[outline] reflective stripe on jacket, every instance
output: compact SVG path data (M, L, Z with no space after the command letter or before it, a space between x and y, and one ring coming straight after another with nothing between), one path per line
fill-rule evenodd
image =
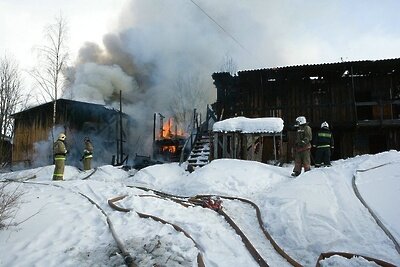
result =
M333 136L330 130L325 128L322 128L317 134L315 141L314 146L318 148L329 148L334 146L334 141Z
M84 159L93 158L93 155L91 154L85 154L84 157Z
M66 160L66 156L64 155L55 155L54 159L57 161L58 160Z
M86 141L85 144L84 154L83 157L84 159L93 158L93 148L94 150L93 146L90 141Z

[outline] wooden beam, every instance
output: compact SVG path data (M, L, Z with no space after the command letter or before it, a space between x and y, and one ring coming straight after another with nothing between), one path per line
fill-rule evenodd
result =
M216 132L214 132L213 139L214 146L213 159L217 159L219 158L218 155L218 133Z

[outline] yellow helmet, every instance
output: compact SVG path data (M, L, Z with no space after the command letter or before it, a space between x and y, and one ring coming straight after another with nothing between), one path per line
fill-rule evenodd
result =
M58 137L58 139L64 141L66 137L67 136L63 133L60 133Z

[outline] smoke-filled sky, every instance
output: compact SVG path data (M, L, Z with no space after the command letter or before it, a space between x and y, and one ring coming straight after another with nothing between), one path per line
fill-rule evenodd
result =
M145 128L150 127L153 112L177 112L181 105L172 95L184 100L188 98L187 86L179 88L183 84L188 84L192 94L201 95L199 103L190 103L190 107L205 108L205 104L215 102L215 91L210 74L227 69L227 58L239 70L294 65L373 59L395 58L400 57L400 21L398 17L399 0L339 0L335 1L307 0L89 0L1 0L0 5L0 55L6 54L14 56L23 70L29 70L35 63L32 47L42 44L44 26L54 22L55 17L61 13L68 21L71 75L70 79L74 81L68 95L76 100L110 104L121 89L125 100L125 111L137 120L147 121ZM29 91L32 86L27 78L25 86Z
M397 13L400 8L400 2L396 0L356 0L352 1L288 0L271 1L259 0L86 0L35 0L1 0L0 5L0 55L6 53L15 57L23 69L29 70L35 63L32 47L42 44L44 26L55 21L54 18L61 12L67 19L69 26L69 44L71 56L70 65L76 65L80 48L85 47L87 53L85 58L80 58L81 62L90 61L88 47L98 45L98 50L108 46L109 51L123 60L128 56L133 57L136 65L148 66L141 74L151 76L155 83L171 79L172 73L189 70L194 73L205 72L209 78L212 72L220 70L225 56L232 58L238 70L302 64L399 57L400 37L400 21ZM121 68L126 72L129 64ZM159 72L153 77L154 68ZM114 64L114 60L109 60L109 64Z
M32 55L32 47L41 43L44 26L52 22L54 17L62 11L69 23L70 46L73 63L81 47L88 41L103 46L103 36L108 33L116 34L131 44L124 49L140 49L141 60L150 60L156 58L168 60L170 69L176 66L189 67L198 60L199 68L204 68L210 72L217 70L218 66L208 65L200 66L204 62L216 63L225 53L233 58L240 69L246 69L311 63L336 62L342 59L349 60L392 58L399 56L400 32L398 13L400 2L396 0L355 0L351 1L289 0L270 1L260 0L153 0L34 0L1 0L0 5L0 54L7 52L15 56L22 67L30 67L34 62ZM208 15L224 28L225 32L199 9L193 2L197 3Z

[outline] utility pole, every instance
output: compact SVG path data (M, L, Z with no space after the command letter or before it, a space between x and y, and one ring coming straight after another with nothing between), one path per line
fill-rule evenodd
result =
M120 133L120 157L119 164L122 164L124 152L123 154L123 132L122 117L122 92L120 89L120 108L119 115Z

